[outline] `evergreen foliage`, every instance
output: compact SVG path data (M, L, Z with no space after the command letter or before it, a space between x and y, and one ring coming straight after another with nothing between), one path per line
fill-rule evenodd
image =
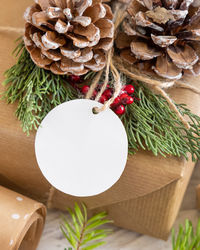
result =
M141 148L152 151L156 157L159 153L164 156L168 155L183 156L188 159L187 153L191 152L193 161L200 157L200 117L194 114L187 108L185 104L176 104L181 114L189 117L189 123L191 127L188 131L177 116L170 108L166 100L162 96L154 94L150 89L140 82L138 82L134 93L137 99L134 103L126 106L127 112L121 117L127 132L130 150L133 151L137 150ZM130 81L127 78L126 82Z
M67 78L63 76L55 75L49 71L40 68L35 65L32 61L27 51L24 47L24 43L20 43L17 47L15 51L16 56L20 55L18 60L16 64L5 72L6 80L2 83L5 85L9 84L9 85L3 96L9 104L18 101L16 113L17 118L21 121L22 127L24 132L29 133L30 130L35 129L35 131L43 119L51 109L60 104L66 101L71 100L77 98L77 94L74 88L67 82Z
M155 94L141 82L135 82L122 75L123 84L133 84L135 87L135 101L132 105L127 105L125 114L121 118L127 132L130 152L135 152L140 148L151 151L156 155L160 154L164 156L168 155L181 156L188 158L188 153L191 153L193 161L200 158L200 117L195 115L183 104L177 104L178 109L183 115L187 115L190 119L190 124L191 128L187 130L174 112L170 108L164 98ZM15 51L16 56L19 56L17 63L5 72L6 79L3 84L7 86L3 97L10 103L18 102L16 113L17 118L21 121L23 130L27 133L33 129L37 129L42 120L52 108L66 101L74 99L79 97L79 92L69 84L67 76L63 76L55 75L49 71L37 67L32 61L22 42L20 42ZM85 78L88 83L94 76L94 72L90 72ZM112 85L112 78L109 83Z
M61 229L64 236L73 248L68 248L68 250L72 249L77 250L91 250L96 248L104 244L105 244L104 238L105 238L113 231L109 229L104 229L100 226L113 222L110 220L106 219L107 214L104 212L99 213L90 218L88 218L87 209L85 205L83 204L81 205L82 209L80 207L77 203L75 203L74 210L68 209L71 219L70 221L68 217L64 216L63 216L62 220Z
M192 224L188 219L185 222L185 226L184 228L181 224L179 227L179 230L177 236L175 235L175 231L173 228L172 233L172 249L175 250L200 250L200 218L199 220L195 232Z

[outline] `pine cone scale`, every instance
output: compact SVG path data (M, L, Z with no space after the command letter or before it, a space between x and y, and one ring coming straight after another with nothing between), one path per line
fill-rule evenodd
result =
M106 10L106 9L103 4L99 3L99 4L94 5L88 8L84 13L84 15L85 15L91 18L92 22L94 23L98 20L105 17L107 11Z
M161 55L161 52L154 47L147 45L149 44L145 41L132 41L130 45L131 51L135 56L137 58L141 60L148 60L152 59Z
M99 28L100 34L100 38L113 38L114 34L114 27L112 21L108 19L99 19L95 24L96 27Z
M40 67L45 67L51 64L53 60L50 59L46 57L41 54L39 49L37 48L33 48L35 49L32 49L31 53L31 57L35 64L36 64Z
M24 40L25 45L36 65L43 68L48 69L57 74L76 74L80 75L86 73L90 70L99 71L106 65L106 56L107 52L112 46L114 34L114 26L112 20L112 12L110 8L100 0L35 0L36 4L33 6L28 8L24 15L26 22Z
M80 56L81 54L81 50L79 49L75 50L72 48L63 47L59 48L61 49L61 54L66 57L70 59L74 59Z
M176 36L156 36L152 34L151 33L151 37L154 43L159 46L162 47L167 47L171 45L177 40Z
M94 41L97 36L98 36L99 40L100 39L100 35L99 37L100 32L99 28L95 26L95 25L91 23L89 26L84 27L79 24L74 27L73 31L75 34L88 38L86 39L90 42Z
M162 56L157 58L155 66L153 66L154 71L160 76L164 78L167 78L171 80L175 79L177 80L181 78L182 76L182 70L175 65L170 61L168 56L162 57Z
M188 45L185 45L184 48L181 48L177 46L171 46L167 48L167 52L169 56L177 67L185 69L192 68L192 67L199 59L199 58L194 49Z
M71 26L69 22L67 24L61 20L59 18L55 25L55 31L56 31L60 34L64 34L68 32Z
M93 52L90 48L86 48L81 51L81 55L78 57L73 59L74 62L83 63L90 61L93 57Z

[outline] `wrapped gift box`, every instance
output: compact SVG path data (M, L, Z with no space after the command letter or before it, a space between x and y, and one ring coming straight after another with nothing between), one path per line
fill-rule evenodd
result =
M195 164L182 158L155 156L150 152L140 151L133 156L129 156L126 168L120 180L109 190L99 195L86 198L79 198L66 195L56 190L52 195L51 204L53 208L64 209L68 206L72 206L75 201L84 201L87 206L92 212L97 210L101 211L106 210L114 221L116 225L132 230L164 239L168 237L170 231L178 212L187 186ZM3 100L0 103L0 184L8 187L45 203L48 199L51 186L43 177L37 165L34 150L34 132L28 138L22 131L21 127L14 114L17 105L8 105ZM24 11L27 6L32 4L32 0L21 0L17 1L5 0L1 0L0 19L0 25L19 28L23 27L23 21L22 16ZM0 80L3 81L3 72L15 63L17 60L10 55L15 46L14 41L19 35L15 32L8 31L0 32ZM193 113L200 114L200 96L191 92L192 91L177 88L169 91L171 96L177 103L186 103ZM188 83L198 86L199 79L189 79ZM0 92L4 90L4 87L0 86Z

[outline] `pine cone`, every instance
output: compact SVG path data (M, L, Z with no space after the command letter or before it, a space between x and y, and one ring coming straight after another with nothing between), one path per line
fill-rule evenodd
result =
M32 59L37 66L50 70L56 74L72 74L81 75L86 74L89 70L96 71L103 69L106 63L106 52L112 47L114 32L114 26L112 20L113 16L110 7L102 2L102 0L35 0L35 4L27 9L24 15L26 22L24 40L25 45Z
M180 79L185 74L196 75L200 75L200 63L199 59L200 55L200 8L192 6L194 0L133 0L128 9L128 15L122 25L122 32L119 32L116 42L116 46L120 49L120 55L123 60L143 71L149 72L164 79L172 79L170 80Z

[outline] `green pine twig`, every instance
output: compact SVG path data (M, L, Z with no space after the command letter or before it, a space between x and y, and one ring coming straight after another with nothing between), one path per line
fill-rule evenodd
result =
M46 116L51 109L64 102L73 99L77 98L77 93L73 87L67 82L67 78L59 75L55 75L49 71L40 68L35 65L32 61L27 51L24 47L22 42L16 47L15 52L16 56L20 55L17 63L12 67L5 72L6 80L2 83L8 87L2 97L7 100L8 103L13 103L18 102L16 113L17 118L21 121L22 127L24 132L29 133L30 130L34 129L36 130L45 116Z
M121 118L127 133L129 145L129 152L134 153L140 148L151 151L156 155L160 154L164 156L169 155L182 156L188 159L188 153L191 153L193 161L200 158L200 118L194 114L183 104L177 104L177 107L182 114L189 117L191 129L187 130L174 112L170 108L165 99L161 96L155 94L141 82L134 82L123 75L122 80L124 84L133 84L135 87L135 99L134 103L126 106L126 112ZM18 102L16 113L17 118L21 121L23 131L29 133L30 130L35 129L39 126L42 120L52 108L66 101L78 98L79 92L69 84L67 76L62 76L56 75L47 70L41 69L34 64L24 46L22 40L15 50L15 54L19 56L17 63L5 73L6 79L3 84L7 86L6 90L3 96L9 103ZM89 82L94 76L95 72L89 72L84 78ZM109 76L109 84L112 85L113 78ZM104 79L101 79L100 83L103 83Z
M170 108L166 100L162 96L154 94L150 89L140 82L135 83L135 94L136 99L134 103L126 107L126 113L121 117L126 130L128 138L130 150L134 152L140 148L152 151L156 157L159 153L165 157L166 155L183 156L188 160L188 152L190 152L192 156L192 160L194 161L200 157L200 117L194 114L187 108L185 104L175 104L181 113L181 114L189 117L189 123L191 127L188 131L174 112ZM125 84L130 80L125 77Z
M184 227L181 225L179 226L179 230L176 237L175 232L174 228L172 231L172 249L175 250L200 250L200 218L199 220L195 232L192 223L188 219L185 222L185 227Z
M104 212L99 213L88 219L87 210L86 206L82 203L81 208L82 206L82 210L77 203L75 203L74 210L68 209L71 219L71 223L68 217L64 216L62 217L61 230L64 236L68 241L74 250L91 250L96 248L104 244L105 244L104 238L106 238L112 231L108 229L103 229L100 227L113 221L106 219L107 214ZM68 250L70 249L69 247Z

